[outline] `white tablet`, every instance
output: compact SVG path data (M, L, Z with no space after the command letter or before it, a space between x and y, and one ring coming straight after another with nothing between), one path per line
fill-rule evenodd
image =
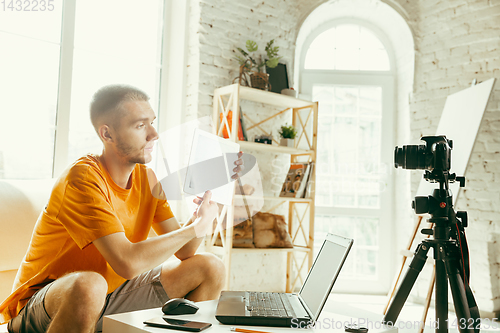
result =
M239 144L199 129L195 129L184 186L184 192L190 194L202 197L205 191L210 190L212 193L212 201L226 205L231 205L234 191L234 180L230 179L234 173L232 170L236 167L234 163L238 158Z

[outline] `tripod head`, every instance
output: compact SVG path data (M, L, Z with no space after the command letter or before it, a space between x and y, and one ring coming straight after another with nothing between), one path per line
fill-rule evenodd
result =
M441 172L437 175L426 170L424 177L427 181L432 182L439 181L439 189L434 189L432 195L426 196L416 196L414 201L412 203L412 207L415 211L416 214L422 214L429 213L431 216L430 222L435 222L437 226L441 222L446 222L450 227L453 225L458 224L459 230L462 230L467 227L467 212L463 211L456 212L453 208L453 195L449 189L448 182L452 183L456 181L460 181L460 187L465 187L465 177L458 177L454 174L449 175L445 172ZM421 233L433 235L432 230L427 229L423 229Z
M465 177L449 173L451 166L451 151L453 147L453 141L448 139L443 135L438 136L425 136L420 139L426 143L423 145L410 145L395 148L395 167L401 167L404 169L424 169L424 179L431 183L439 183L439 189L435 189L431 195L427 196L417 196L412 203L412 207L416 214L430 213L431 217L429 221L434 223L440 227L449 227L458 224L460 231L467 226L467 214L465 211L459 212L454 212L452 194L449 188L449 184L458 181L461 187L465 187ZM423 234L429 234L442 239L443 235L435 235L431 229L422 229Z

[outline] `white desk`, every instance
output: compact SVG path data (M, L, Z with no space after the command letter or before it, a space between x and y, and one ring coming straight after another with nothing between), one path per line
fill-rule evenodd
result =
M369 329L369 333L380 333L385 332L396 333L399 331L394 327L385 327L368 315L362 311L339 303L338 305L333 307L335 313L323 311L318 321L322 323L327 323L331 327L327 327L308 329L306 332L314 333L321 332L337 333L344 332L344 322L357 322L358 318L372 322L372 326L368 325ZM134 333L151 332L158 333L173 332L175 331L152 327L143 324L143 321L156 317L161 317L163 314L160 308L151 309L126 313L105 316L103 322L103 333ZM172 318L205 322L212 323L213 326L202 332L213 333L231 333L230 329L233 325L224 325L219 323L215 317L215 311L217 304L217 300L196 303L200 308L196 314L192 315L173 315ZM296 329L279 327L243 326L235 325L233 327L238 327L266 332L303 332ZM332 328L332 323L342 328Z

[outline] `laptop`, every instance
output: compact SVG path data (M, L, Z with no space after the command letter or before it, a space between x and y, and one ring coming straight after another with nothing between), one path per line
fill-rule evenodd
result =
M220 322L224 324L291 327L303 327L304 323L316 322L339 274L353 243L354 240L331 234L327 234L319 252L298 294L239 291L222 291L218 304L215 317Z

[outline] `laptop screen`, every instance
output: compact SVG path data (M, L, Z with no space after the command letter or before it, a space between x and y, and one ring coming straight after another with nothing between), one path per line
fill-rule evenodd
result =
M300 296L312 314L314 320L317 320L325 302L341 269L343 264L352 244L352 240L331 234L328 234L319 252L299 293Z

